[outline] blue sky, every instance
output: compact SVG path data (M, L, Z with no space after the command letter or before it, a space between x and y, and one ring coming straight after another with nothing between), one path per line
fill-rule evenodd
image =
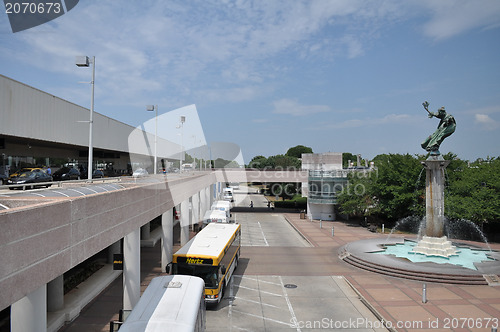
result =
M90 88L77 82L90 80L91 70L75 67L75 55L96 55L95 111L134 126L149 120L153 114L145 111L145 104L157 104L161 113L195 103L207 142L231 142L240 146L245 162L257 155L267 156L285 153L287 149L299 144L311 147L314 152L350 152L370 159L381 153L425 153L420 144L438 125L438 118L429 119L421 104L427 99L433 111L443 106L456 118L458 130L441 145L441 153L452 151L461 158L472 160L500 154L500 0L380 0L376 1L346 0L188 1L137 1L81 0L74 9L53 21L22 32L12 33L6 14L0 14L0 73L85 107L90 107Z

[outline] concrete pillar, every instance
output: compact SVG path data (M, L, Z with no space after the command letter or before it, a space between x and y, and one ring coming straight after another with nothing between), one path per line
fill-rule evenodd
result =
M444 233L443 226L444 228L444 185L445 177L444 170L450 162L443 159L442 156L437 157L430 157L422 163L426 169L426 236L435 237L442 237Z
M123 303L123 309L128 310L132 310L133 308L139 300L140 296L140 228L138 228L124 237L124 245L123 252L124 256L123 269L123 286L124 290Z
M60 310L64 307L64 279L63 275L59 276L47 284L47 310L50 312L54 312Z
M180 234L181 246L184 246L189 240L189 224L190 222L189 199L185 199L180 205L181 205L180 211Z
M114 260L114 254L118 254L121 253L121 242L120 240L116 242L107 247L107 262L108 264L112 264Z
M210 209L210 191L211 187L209 186L203 190L203 194L204 200L205 205L202 212L202 217L206 211Z
M142 226L141 229L141 240L146 240L150 239L150 222L148 222L148 223Z
M171 209L166 212L162 214L162 222L161 251L161 268L162 272L166 272L166 266L172 261L173 249L173 209Z
M211 187L209 186L201 190L200 197L201 204L200 213L200 218L203 218L206 212L211 209L210 198L210 191Z
M45 283L44 285L35 290L11 305L11 332L33 332L46 331L47 327L47 286Z
M210 210L212 203L213 205L214 200L214 196L215 186L216 185L212 184L209 186L208 199L208 203L209 207L208 207Z
M200 212L199 214L200 208L200 197L199 192L192 196L192 205L191 224L192 224L194 229L197 229L200 218L199 219Z
M207 201L206 192L206 188L202 188L199 194L200 198L200 206L199 213L200 219L203 218L204 215L207 209Z

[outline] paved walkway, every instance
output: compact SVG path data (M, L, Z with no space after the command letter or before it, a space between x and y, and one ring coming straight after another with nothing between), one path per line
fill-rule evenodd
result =
M500 326L500 287L482 286L464 286L445 284L435 284L427 283L427 303L422 303L422 282L396 278L382 275L358 269L343 262L338 262L351 271L343 274L364 298L381 316L385 320L398 331L420 330L447 331L489 331ZM313 244L320 247L340 247L349 242L386 235L370 233L366 228L350 226L341 222L329 222L323 221L321 230L319 221L312 221L301 219L298 214L286 214L287 219ZM489 244L493 250L500 250L500 244ZM334 227L334 237L330 232Z
M275 248L275 253L285 259L293 254L306 256L308 251L313 252L318 260L316 270L305 273L300 268L300 264L293 264L297 269L284 270L275 262L270 262L266 267L265 248L249 246L246 255L242 252L240 263L247 254L247 264L239 264L238 269L243 268L248 276L274 272L265 269L273 266L280 271L280 275L344 275L366 303L378 316L381 321L385 321L397 331L429 330L436 331L490 331L500 325L500 287L482 286L464 286L427 283L427 303L422 303L422 282L390 277L358 269L340 260L337 254L339 248L350 242L387 235L371 233L365 228L340 222L322 222L322 229L319 222L300 218L300 214L291 213L285 215L287 219L313 246L312 248ZM100 296L85 308L77 319L59 332L109 331L109 320L118 319L117 313L121 306L122 296L122 278L118 278ZM141 286L143 291L151 279L161 273L159 269L160 263L159 248L142 248L141 255ZM253 255L260 258L258 264L251 264ZM500 244L491 244L492 249L500 250ZM335 230L332 238L332 226Z

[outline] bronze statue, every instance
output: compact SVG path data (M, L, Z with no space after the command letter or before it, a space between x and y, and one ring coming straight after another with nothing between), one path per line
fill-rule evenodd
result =
M429 103L426 100L422 105L429 114L428 116L429 118L436 117L440 119L440 122L435 132L431 135L421 144L422 148L431 153L430 154L435 156L440 155L439 149L440 145L445 138L451 135L455 131L456 127L456 123L454 117L446 112L444 106L439 109L436 113L433 113L428 110Z

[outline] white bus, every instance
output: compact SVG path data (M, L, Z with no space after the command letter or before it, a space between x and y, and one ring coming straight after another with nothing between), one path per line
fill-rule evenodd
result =
M231 210L232 205L229 201L225 201L221 200L220 201L216 201L212 204L211 209L212 210L218 210L223 211L225 212L228 219L231 217L230 208Z
M229 187L225 187L227 188L224 188L222 194L223 200L229 201L230 202L234 202L233 188Z
M134 308L125 321L119 328L118 332L158 332L171 331L182 332L205 331L206 317L206 313L204 287L204 281L198 277L182 275L177 275L173 276L165 276L153 278L149 285Z
M203 226L205 226L210 223L212 222L221 223L229 223L231 222L225 211L219 210L210 210L205 213L205 214L203 218Z
M199 233L188 242L173 255L173 274L200 276L205 282L205 300L207 303L218 304L221 300L231 277L237 265L240 253L241 226L237 224L230 224L210 223L205 227Z

